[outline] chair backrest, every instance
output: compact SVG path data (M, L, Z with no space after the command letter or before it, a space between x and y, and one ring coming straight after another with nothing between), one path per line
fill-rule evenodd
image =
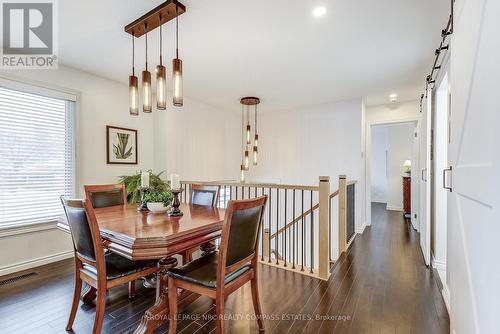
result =
M205 185L197 184L190 184L191 200L191 204L202 205L207 206L211 206L215 207L217 205L217 201L219 196L220 186Z
M93 207L94 208L99 208L120 205L126 204L126 193L124 184L111 184L109 185L88 185L84 186L85 191L87 200L89 200Z
M85 260L96 263L104 261L104 252L101 241L99 229L92 207L88 201L84 201L80 199L65 199L65 197L61 195L61 200L70 230L75 251L77 255Z
M228 205L222 229L221 242L219 258L219 270L223 269L223 273L236 270L250 261L256 256L260 229L267 200L267 196L263 196L258 198L235 201L231 200Z

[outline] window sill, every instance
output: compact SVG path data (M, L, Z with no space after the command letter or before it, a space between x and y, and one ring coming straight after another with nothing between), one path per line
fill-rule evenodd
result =
M27 224L18 225L4 226L0 226L0 238L7 237L24 234L31 233L48 230L57 229L57 221L50 221L48 222L42 222Z

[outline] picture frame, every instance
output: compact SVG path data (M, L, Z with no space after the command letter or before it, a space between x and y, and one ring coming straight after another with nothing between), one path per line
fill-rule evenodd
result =
M138 164L138 130L106 125L106 152L107 164Z

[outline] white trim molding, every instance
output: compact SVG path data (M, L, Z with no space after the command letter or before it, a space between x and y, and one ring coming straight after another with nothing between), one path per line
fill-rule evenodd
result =
M450 314L451 316L450 301L450 292L446 283L447 282L442 282L443 288L441 291L442 296L446 307L449 315Z
M389 204L386 208L386 210L391 211L403 211L403 208L398 206L389 206Z
M2 276L20 271L34 268L43 265L59 261L70 258L74 257L74 251L72 250L36 258L14 264L2 267L0 267L0 276Z
M355 228L355 233L358 234L362 234L364 231L366 227L367 226L368 226L366 221L364 222L363 222L362 226L358 227Z
M45 222L43 223L38 223L21 225L17 225L7 226L0 228L0 238L23 234L31 233L48 230L57 229L57 222Z

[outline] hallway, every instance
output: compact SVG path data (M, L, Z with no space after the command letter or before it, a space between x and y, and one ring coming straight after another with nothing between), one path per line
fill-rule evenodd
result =
M347 333L449 333L449 317L437 283L437 272L433 272L425 267L419 244L419 235L403 221L401 211L387 211L384 204L372 203L372 227L367 227L362 235L358 235L346 257L345 263L339 265L343 268L349 264L347 276L352 286L348 292L349 296L343 309L342 314L352 314L352 322ZM350 323L344 323L345 328Z

